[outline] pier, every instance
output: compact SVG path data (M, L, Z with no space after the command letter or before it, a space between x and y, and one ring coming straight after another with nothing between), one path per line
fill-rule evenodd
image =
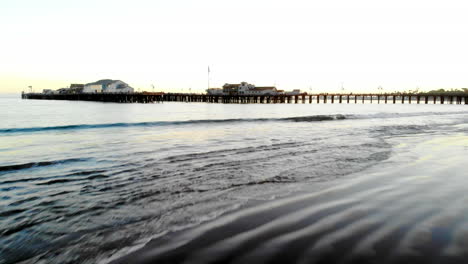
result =
M186 93L154 93L144 92L142 93L119 93L61 94L22 93L22 99L64 100L89 101L124 103L150 103L173 102L193 102L216 103L247 104L337 104L356 104L360 103L393 104L399 103L404 104L468 104L468 94L464 93L456 94L436 94L422 93L418 94L402 93L376 94L312 94L290 95L217 95Z

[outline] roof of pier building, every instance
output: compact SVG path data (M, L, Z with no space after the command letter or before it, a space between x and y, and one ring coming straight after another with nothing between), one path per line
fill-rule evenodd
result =
M84 84L72 84L71 83L70 88L83 88L84 86Z
M276 90L276 87L272 86L270 87L256 87L252 90L260 91L271 90Z
M84 84L87 85L101 85L106 86L114 82L119 81L119 80L103 79L95 82Z
M240 86L242 84L229 84L227 83L223 85L223 88L236 88Z
M94 82L85 84L85 86L92 85L102 85L102 87L107 87L112 84L117 82L121 82L114 88L119 89L123 89L131 86L128 85L128 84L120 80L104 79Z
M254 90L255 89L264 90L271 89L275 89L277 88L273 86L257 87L256 88L255 85L247 83L248 82L242 82L239 84L231 84L227 83L223 85L223 88L237 88L242 85L247 85L255 87Z

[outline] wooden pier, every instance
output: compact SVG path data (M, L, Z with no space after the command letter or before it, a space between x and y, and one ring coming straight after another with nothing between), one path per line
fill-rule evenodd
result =
M31 93L22 93L22 99L64 100L94 101L103 102L130 103L148 103L171 102L193 102L216 103L253 104L307 104L325 104L329 103L350 104L366 103L389 104L404 103L413 104L468 104L468 94L464 93L456 94L410 94L406 93L384 94L313 94L291 95L260 95L256 96L248 95L216 95L184 93L152 93L145 92L141 93L118 94L114 93L80 94L53 94Z

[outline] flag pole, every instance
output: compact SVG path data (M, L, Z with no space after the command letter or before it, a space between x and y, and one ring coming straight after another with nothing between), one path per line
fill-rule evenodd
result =
M210 69L208 65L208 85L207 89L211 88L210 87Z

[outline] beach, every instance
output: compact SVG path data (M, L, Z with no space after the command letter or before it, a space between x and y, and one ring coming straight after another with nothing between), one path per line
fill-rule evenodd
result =
M254 105L191 103L129 104L35 100L22 100L17 97L0 97L0 186L1 190L0 209L0 263L173 263L381 263L383 259L389 263L457 263L466 257L467 214L466 209L466 161L468 148L468 111L465 105L354 104Z
M349 175L349 179L335 186L245 208L188 231L167 234L150 242L143 248L111 263L323 263L462 263L467 257L466 243L467 211L465 207L468 198L461 184L466 179L466 151L468 147L467 135L458 134L451 137L433 137L421 139L417 136L411 136L411 147L402 146L406 153L388 159L376 168L366 170L364 175ZM432 153L413 160L408 159L417 153ZM448 152L455 155L444 156ZM401 164L395 169L395 163Z

